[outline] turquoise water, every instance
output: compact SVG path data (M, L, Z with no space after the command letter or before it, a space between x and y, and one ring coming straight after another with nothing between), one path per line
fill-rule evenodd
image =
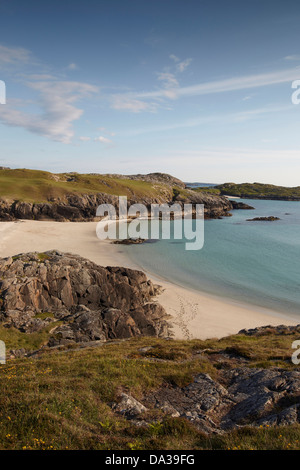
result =
M233 216L219 220L206 220L204 248L198 251L185 251L185 240L160 240L155 243L125 246L125 252L144 269L180 284L203 292L268 308L276 311L300 315L300 202L251 200L239 200L253 206L256 210L233 210ZM248 217L271 216L279 216L281 220L273 222L247 222Z

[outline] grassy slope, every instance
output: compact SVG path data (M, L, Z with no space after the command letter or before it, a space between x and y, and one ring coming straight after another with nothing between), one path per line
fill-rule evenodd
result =
M157 183L153 184L145 181L125 179L103 175L81 174L54 174L44 171L21 169L15 169L13 170L0 170L0 197L4 198L29 202L45 202L53 198L62 198L69 194L92 194L101 192L110 194L119 195L130 196L134 194L138 196L155 196L164 193L168 187L162 183Z
M149 410L147 418L153 423L147 428L139 428L112 412L109 403L117 398L121 391L128 392L138 399L166 383L182 386L187 385L195 374L205 372L216 378L221 367L237 367L234 362L220 364L213 353L229 348L250 360L249 367L281 367L289 369L295 367L291 362L291 344L297 335L275 335L271 333L261 337L233 336L218 340L167 341L153 338L140 338L95 348L46 352L37 358L26 358L10 361L5 365L0 366L0 449L192 449L300 449L300 425L278 428L246 428L218 436L205 436L184 419L165 417L160 410ZM141 347L152 346L148 353L139 352ZM196 351L210 349L199 356ZM9 341L9 330L4 339ZM35 337L31 346L37 345ZM31 343L27 337L27 347Z
M267 198L275 198L279 197L288 198L300 198L300 186L292 188L259 183L245 183L241 184L229 183L224 183L226 184L219 185L213 188L209 187L203 188L196 188L195 191L207 192L212 194L221 195L227 195L245 197L250 197L258 198L262 197Z

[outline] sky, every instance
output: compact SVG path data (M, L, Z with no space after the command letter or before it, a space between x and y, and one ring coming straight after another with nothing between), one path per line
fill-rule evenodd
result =
M6 84L6 104L0 104L0 165L18 168L41 169L54 172L109 173L135 174L139 173L166 172L188 182L260 182L292 186L300 186L300 104L292 103L293 82L300 79L300 2L296 0L254 0L250 2L231 0L71 0L0 0L0 79Z

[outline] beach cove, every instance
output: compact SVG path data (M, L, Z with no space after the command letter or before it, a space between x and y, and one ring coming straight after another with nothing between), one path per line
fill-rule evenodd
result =
M70 222L36 221L21 220L14 222L0 222L0 257L7 257L26 252L34 251L41 252L55 249L64 252L77 254L103 266L122 266L134 269L144 270L152 281L162 286L164 290L156 299L171 316L172 332L176 339L197 339L218 338L235 333L245 328L253 328L266 325L294 325L299 323L296 316L283 314L264 308L215 296L171 282L165 277L146 269L127 255L126 249L121 245L115 245L108 241L99 240L96 236L96 230L97 222Z

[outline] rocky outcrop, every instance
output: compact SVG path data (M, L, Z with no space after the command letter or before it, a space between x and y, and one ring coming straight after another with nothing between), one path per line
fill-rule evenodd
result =
M129 239L116 240L111 243L115 244L126 245L138 244L142 244L146 242L148 240L141 238L127 238Z
M55 251L42 253L27 253L10 258L0 259L0 321L7 327L13 326L23 332L29 333L41 330L53 322L53 327L48 345L52 346L63 344L120 338L127 338L140 335L155 336L164 336L168 334L165 309L152 299L159 292L159 288L150 281L143 272L124 268L99 266L92 262L79 256Z
M147 408L142 404L134 398L128 394L122 393L119 398L120 398L119 402L117 403L113 403L111 406L114 411L124 416L129 419L133 419L139 416L147 411Z
M69 195L62 199L56 199L41 203L33 203L29 202L0 200L0 221L10 221L19 219L40 220L71 221L90 221L95 219L97 207L102 204L113 204L118 214L118 207L119 201L117 196L104 193L96 193L98 194L75 195ZM150 212L151 204L167 204L172 205L174 202L182 204L204 204L206 218L214 218L231 215L229 212L232 208L232 203L225 197L214 196L203 193L197 193L191 190L185 190L184 195L180 194L175 191L175 196L172 190L166 190L165 195L155 196L133 196L128 199L128 206L135 204L144 204Z
M204 217L208 219L209 218L217 218L225 216L231 216L230 212L233 207L230 201L225 197L212 195L204 192L202 193L187 189L183 192L185 193L174 191L174 197L172 203L178 203L182 205L187 204L204 204Z
M240 330L238 334L240 335L253 336L259 336L278 335L282 336L283 335L290 335L296 333L300 333L300 324L298 325L291 325L293 326L286 325L282 325L274 326L270 325L258 327L250 329L246 329Z
M246 221L275 221L280 220L280 218L273 216L269 216L267 217L258 217L251 219L246 219Z
M252 210L256 209L254 207L247 204L241 202L237 202L237 201L231 199L230 201L234 210Z
M261 369L243 367L220 372L217 380L212 379L208 374L201 373L194 378L193 382L185 387L172 386L168 384L151 394L147 395L143 401L148 408L158 408L168 415L184 418L192 422L205 433L220 433L244 426L264 426L287 425L300 423L300 370L287 371L282 369Z
M286 369L272 366L269 368L253 367L250 359L241 354L234 348L227 347L223 350L203 349L194 353L204 361L208 360L215 365L215 371L213 376L206 373L198 373L188 385L180 387L167 379L160 388L147 393L138 403L139 407L135 407L134 416L126 410L136 403L132 396L126 401L120 395L120 406L115 403L112 409L123 414L127 419L134 420L134 424L145 426L149 425L143 409L139 414L139 408L145 406L151 415L151 410L160 410L164 415L188 420L205 434L222 433L247 426L256 427L267 427L300 424L300 370L297 366L292 369ZM291 336L291 343L300 332L300 325L290 326L285 325L273 326L270 325L241 331L237 335L265 337L271 336L272 344L276 344L276 336ZM145 347L138 350L149 360L156 362L163 361L150 354L153 347Z

